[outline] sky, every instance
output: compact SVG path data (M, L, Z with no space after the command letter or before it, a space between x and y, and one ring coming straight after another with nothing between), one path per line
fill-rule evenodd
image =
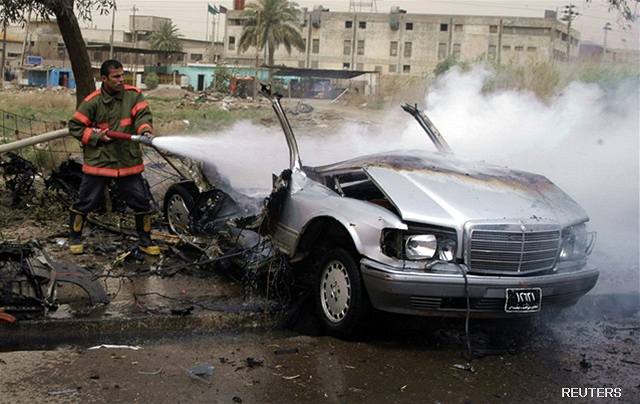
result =
M542 17L545 9L556 10L569 3L570 0L365 0L374 3L378 12L388 13L392 6L398 6L411 13L488 15ZM115 29L128 30L128 17L135 5L138 15L151 15L171 18L185 38L205 39L207 31L207 3L224 6L232 10L233 0L116 0L117 7ZM582 40L602 44L604 35L603 27L609 21L613 28L608 35L608 46L614 48L640 49L640 21L638 20L629 28L625 29L617 11L609 11L607 0L572 0L581 14L574 22L576 28L581 32ZM349 11L350 0L298 0L299 6L311 9L316 5L322 5L332 11ZM83 22L81 26L94 26L98 28L109 29L111 25L111 17L95 15L92 22ZM223 21L221 17L218 29L218 40L222 40L223 30ZM628 0L633 9L637 8L640 15L639 0Z

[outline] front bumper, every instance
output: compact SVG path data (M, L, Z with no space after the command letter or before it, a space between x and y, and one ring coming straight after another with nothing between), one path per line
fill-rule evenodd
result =
M446 316L464 315L467 309L464 277L460 274L448 274L400 270L384 264L364 258L361 262L361 269L364 283L372 304L375 308L384 311L407 314ZM504 311L506 288L542 288L541 312L545 312L554 307L571 305L593 288L597 281L600 272L595 267L587 265L580 269L567 272L533 276L505 276L467 275L471 312L474 317L484 317L493 318L527 316L537 313L508 313Z

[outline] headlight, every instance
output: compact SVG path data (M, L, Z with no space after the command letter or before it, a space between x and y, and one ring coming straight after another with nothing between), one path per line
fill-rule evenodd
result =
M593 232L587 232L586 224L582 223L577 225L565 228L562 232L562 240L559 258L562 261L583 259L590 254L595 243L596 234Z
M454 261L456 258L457 247L456 234L455 230L442 227L440 228L421 226L415 225L410 227L408 231L403 231L395 229L387 229L383 230L381 238L381 250L385 255L399 259L414 260L412 261L427 260Z
M431 234L427 235L418 235L405 237L405 254L408 259L412 260L431 259L436 253L438 244L436 236Z

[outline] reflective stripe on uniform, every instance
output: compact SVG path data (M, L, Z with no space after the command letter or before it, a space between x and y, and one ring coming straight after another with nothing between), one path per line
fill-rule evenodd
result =
M89 164L83 164L82 169L83 173L93 175L109 177L117 178L131 175L138 174L144 171L144 164L140 164L135 166L120 168L97 167L88 165Z
M148 103L146 100L135 104L131 110L131 114L134 118L136 116L138 112L139 112L150 105Z
M138 127L136 131L137 134L141 134L145 129L149 129L147 131L151 132L152 131L152 127L148 123L144 123Z
M93 134L93 129L88 127L84 129L81 141L83 145L87 145L89 142L91 138L92 132Z
M119 126L124 128L132 124L132 119L130 118L124 118L120 120Z
M86 126L90 126L92 122L90 118L81 112L77 111L73 114L72 118L85 125Z
M102 92L100 91L102 90L98 89L86 96L84 99L85 102L90 100L97 96Z

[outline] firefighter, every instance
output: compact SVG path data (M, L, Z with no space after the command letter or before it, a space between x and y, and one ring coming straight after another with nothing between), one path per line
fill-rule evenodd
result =
M71 209L70 218L69 250L73 254L83 254L82 232L87 214L102 205L106 188L111 180L115 180L126 203L135 213L136 228L139 238L139 248L148 255L160 255L159 247L153 244L150 236L151 224L151 195L141 175L144 168L141 143L110 138L107 134L109 130L141 135L152 138L152 116L148 103L138 88L124 84L124 75L123 66L118 60L107 60L102 64L100 71L102 86L84 99L69 122L69 132L83 144L83 177L80 187L78 199Z

